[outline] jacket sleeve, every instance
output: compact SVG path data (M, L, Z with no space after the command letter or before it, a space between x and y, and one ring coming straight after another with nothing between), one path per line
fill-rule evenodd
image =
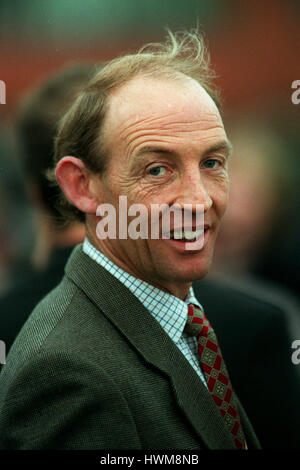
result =
M109 375L96 364L81 358L72 351L71 353L55 352L40 354L26 362L17 373L11 375L9 370L0 376L0 449L96 449L137 449L141 448L135 424L127 402L118 388Z

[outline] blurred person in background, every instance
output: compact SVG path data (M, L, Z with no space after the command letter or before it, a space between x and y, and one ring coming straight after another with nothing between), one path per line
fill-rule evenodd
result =
M8 128L0 113L0 295L3 295L10 286L10 273L12 265L16 255L14 249L15 245L11 235L12 224L11 221L15 199L12 195L19 194L23 194L17 180L17 173L14 158L14 153L9 139L10 133ZM26 235L22 232L23 240Z
M0 221L0 295L5 292L8 287L8 282L9 264L11 260L11 254L9 250L10 247L8 238L9 238L6 227L4 222L6 217L7 209L5 188L0 187L0 216L1 214Z
M229 132L234 148L229 168L230 178L230 189L229 202L216 245L216 255L211 274L219 276L230 281L252 283L269 290L277 297L295 299L295 306L300 298L299 286L300 282L299 220L297 216L299 209L299 193L298 182L295 177L297 173L297 163L292 157L289 147L282 136L265 121L259 122L248 119L232 125Z
M85 231L84 225L78 222L72 222L64 220L56 208L58 190L50 184L45 175L46 170L52 165L54 146L54 139L59 121L82 87L94 72L94 66L87 63L68 65L64 67L31 91L22 102L16 118L16 131L20 149L20 162L27 191L35 213L34 247L29 260L27 264L21 263L21 268L15 265L11 275L14 282L14 276L18 279L0 299L0 337L6 344L7 352L26 319L40 299L59 283L63 275L65 264L73 247L84 239Z

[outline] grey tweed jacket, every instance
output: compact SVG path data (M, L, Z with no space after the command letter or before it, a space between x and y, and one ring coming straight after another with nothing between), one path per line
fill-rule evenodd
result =
M117 449L170 450L235 449L233 440L208 391L190 364L158 323L131 292L107 271L82 252L82 245L77 245L67 263L63 281L37 305L22 329L11 349L0 376L0 449ZM254 432L242 406L240 405L241 418L249 449L260 447Z

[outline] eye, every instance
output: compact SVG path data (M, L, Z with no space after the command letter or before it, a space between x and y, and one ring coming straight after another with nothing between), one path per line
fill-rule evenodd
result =
M151 174L153 176L162 176L165 172L166 168L163 166L158 166L154 167L149 170L149 174Z
M209 159L205 161L203 165L204 165L205 168L212 169L216 168L221 164L219 160L215 159Z

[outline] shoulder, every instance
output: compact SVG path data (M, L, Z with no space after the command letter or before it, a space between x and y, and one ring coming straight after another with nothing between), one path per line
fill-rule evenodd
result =
M193 286L195 293L199 300L207 305L202 305L210 310L230 310L239 314L243 313L244 316L251 315L252 317L258 315L264 312L266 318L270 318L286 316L292 319L299 315L299 306L296 300L284 291L249 279L245 280L230 278L225 279L221 278L207 278L195 282Z
M223 356L227 365L234 388L252 423L263 448L297 448L299 444L298 424L299 420L298 406L300 385L299 370L292 361L293 341L300 338L299 329L300 318L296 303L291 297L282 291L250 280L244 281L237 279L222 280L203 279L193 285L195 294L203 306L219 340ZM272 424L272 429L267 424L274 413L276 409L276 420Z
M136 445L135 436L130 435L135 428L132 422L132 418L126 401L121 392L113 380L100 365L81 356L79 349L75 351L66 346L56 350L48 347L23 361L14 374L10 373L0 378L0 449L96 449L114 447L118 445L117 438L118 429L124 428L124 441L119 446L127 447L131 438Z
M230 330L232 335L244 334L246 338L253 339L264 335L269 331L288 342L300 335L300 322L299 309L296 301L284 292L281 292L267 286L260 285L256 282L244 282L237 280L209 279L205 279L193 283L194 293L203 307L209 319L217 331L229 333Z
M64 274L64 267L69 257L71 248L55 249L50 258L49 263L45 269L39 270L33 269L31 265L27 265L25 270L18 275L16 280L11 286L0 298L0 337L5 343L8 351L9 350L17 335L31 313L38 303L43 298L60 283Z
M79 288L65 277L64 277L61 283L43 298L36 306L26 320L22 328L9 351L6 363L2 368L1 379L1 384L9 371L9 375L13 375L27 362L40 353L41 350L46 347L50 347L53 342L53 349L58 346L54 344L52 338L59 330L64 338L64 343L67 344L69 340L69 335L65 334L65 321L67 317L71 326L74 317L78 309L83 296Z

